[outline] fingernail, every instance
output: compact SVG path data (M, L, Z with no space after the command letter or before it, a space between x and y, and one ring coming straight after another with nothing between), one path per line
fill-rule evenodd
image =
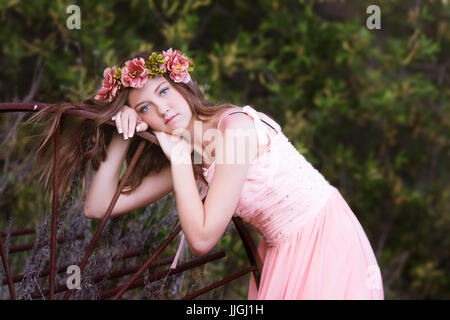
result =
M133 137L133 133L131 133L129 137L131 137L129 138Z
M128 137L127 134L124 134L124 138L125 140L129 138Z
M115 119L115 117L113 117L110 119L114 121Z
M120 129L118 129L119 134L122 134L122 130Z

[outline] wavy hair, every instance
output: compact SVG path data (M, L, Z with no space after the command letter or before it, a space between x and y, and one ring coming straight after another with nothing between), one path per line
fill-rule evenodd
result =
M61 132L59 170L59 183L58 194L62 199L66 196L69 183L77 173L81 173L82 183L81 197L86 194L87 166L90 160L93 170L97 171L101 163L105 160L107 153L107 147L116 128L106 123L127 103L130 87L125 87L120 90L113 102L99 101L94 99L95 94L78 104L65 102L61 103L49 104L28 119L25 123L45 123L46 130L43 134L38 151L37 164L47 163L40 176L39 182L44 181L44 191L50 192L50 179L53 174L53 156L51 145L59 123L63 124ZM140 185L144 177L153 172L158 173L164 167L170 163L160 146L147 141L143 151L129 177L122 192L128 194L132 192ZM192 112L193 117L197 119L201 116L206 120L210 119L222 109L236 107L231 104L214 104L206 100L198 85L191 77L190 83L174 82L166 72L164 76L171 84L186 100ZM79 109L91 112L97 116L94 120L75 117L70 117L70 123L75 120L75 125L67 126L67 116L62 117L65 112L72 109ZM142 138L135 134L127 151L125 160L128 166ZM201 181L208 185L207 181L203 176L202 165L193 163L194 175L197 181ZM142 51L123 61L123 66L127 60L140 57L146 59L151 55L153 51ZM158 54L162 52L154 51Z

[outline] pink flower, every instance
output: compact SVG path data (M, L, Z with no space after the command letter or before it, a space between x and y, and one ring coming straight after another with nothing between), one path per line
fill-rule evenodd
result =
M103 74L104 78L102 82L102 87L97 93L95 97L96 100L103 100L108 99L109 103L110 102L114 99L117 94L118 88L120 83L119 80L114 77L114 76L116 72L116 67L109 68L109 67L105 69Z
M126 87L140 88L144 86L148 78L148 69L144 67L145 61L143 58L136 58L127 61L124 66L121 70L121 75L122 73L121 80L122 84Z
M186 56L182 55L181 51L177 50L173 51L171 47L169 50L163 52L164 57L166 61L165 65L162 65L162 68L167 70L171 78L174 82L179 82L188 83L191 79L189 72L189 67L191 63L189 59Z

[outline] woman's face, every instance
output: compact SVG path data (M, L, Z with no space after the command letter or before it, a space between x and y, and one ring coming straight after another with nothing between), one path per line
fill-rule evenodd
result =
M130 107L135 109L141 119L147 123L151 129L163 132L170 133L174 130L180 128L188 128L192 119L192 112L187 102L181 94L172 86L168 80L163 77L156 77L154 78L149 78L143 87L138 89L134 88L130 90L128 97L128 102Z

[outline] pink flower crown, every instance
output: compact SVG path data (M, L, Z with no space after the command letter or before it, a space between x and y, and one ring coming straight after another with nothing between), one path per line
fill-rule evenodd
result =
M173 51L171 47L170 49L159 54L153 52L146 61L142 58L136 58L126 61L123 67L109 67L104 70L103 77L102 87L95 95L95 100L108 100L109 103L114 100L119 90L125 87L142 88L149 78L160 76L168 72L171 79L175 82L179 82L188 83L191 79L189 72L193 71L194 65L193 60L185 56L178 50Z

